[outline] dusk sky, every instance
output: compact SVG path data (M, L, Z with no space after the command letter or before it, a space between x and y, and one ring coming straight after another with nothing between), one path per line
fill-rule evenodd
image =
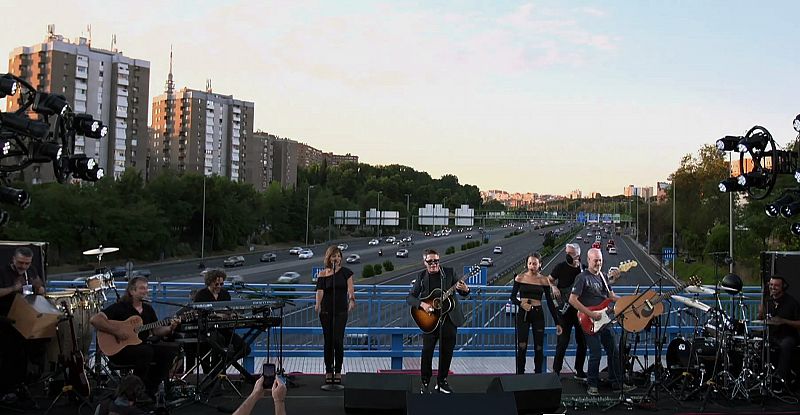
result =
M177 88L205 89L206 78L211 78L214 91L255 102L255 128L309 144L324 151L357 154L365 164L404 164L438 177L449 172L482 189L564 194L574 189L616 195L627 185L655 186L678 167L681 157L724 135L743 135L753 124L767 127L781 146L793 139L792 120L800 110L796 84L800 70L800 1L615 1L603 2L551 1L187 1L60 1L3 1L0 7L5 22L0 51L42 43L49 23L68 39L87 35L86 26L92 24L92 47L110 49L112 33L125 56L151 61L150 98L162 93L168 72L170 44L174 50L174 77Z

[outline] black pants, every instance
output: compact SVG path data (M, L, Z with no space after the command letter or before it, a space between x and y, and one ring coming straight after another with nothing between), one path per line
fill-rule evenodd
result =
M152 395L156 392L160 382L167 380L170 368L171 368L178 351L178 347L176 343L161 342L154 344L143 343L138 345L127 346L118 353L110 357L111 362L120 365L134 365L134 374L140 377L143 381L148 393Z
M10 323L6 322L0 322L0 375L0 392L6 392L11 391L19 385L25 382L27 374L27 367L28 357L27 350L25 346L26 341Z
M423 346L421 358L421 376L423 380L429 381L432 376L432 364L435 347L441 335L440 351L437 380L443 380L447 378L451 363L456 340L457 327L451 322L449 318L445 318L444 322L440 327L429 334L423 334Z
M545 329L544 315L542 306L532 306L530 311L525 312L520 305L517 313L516 320L516 333L517 337L516 352L516 374L523 374L525 370L529 336L528 335L529 328L533 329L535 373L542 373L543 369L544 353L543 347L544 343Z
M324 340L324 360L326 373L341 373L344 356L344 341L345 329L348 317L348 312L331 313L327 312L320 312L320 318Z
M789 377L793 354L798 343L796 338L791 336L787 336L785 337L771 337L770 342L777 351L777 360L773 360L772 362L775 366L778 374L783 379L788 382L790 380Z
M574 369L576 374L581 375L585 375L584 367L587 351L587 347L584 333L577 317L577 310L573 307L569 307L567 311L561 316L560 323L562 327L562 334L558 336L556 352L553 365L553 370L556 374L561 372L566 351L570 342L571 334L573 327L575 331L576 349L576 356Z

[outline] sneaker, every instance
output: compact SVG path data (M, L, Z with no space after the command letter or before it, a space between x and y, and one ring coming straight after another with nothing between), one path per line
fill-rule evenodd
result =
M445 379L437 381L435 388L435 390L440 393L446 394L450 394L454 391L450 388L449 384L446 379Z
M593 386L589 386L587 389L587 394L590 396L598 396L600 395L598 387Z
M428 393L429 384L429 380L423 379L422 378L421 383L420 394L424 394Z
M633 390L637 388L636 386L627 384L623 384L621 388L618 384L614 384L613 386L612 384L612 390L616 392L623 390L624 392L628 392Z
M587 373L576 373L574 377L574 379L580 381L585 382L588 378L586 374Z

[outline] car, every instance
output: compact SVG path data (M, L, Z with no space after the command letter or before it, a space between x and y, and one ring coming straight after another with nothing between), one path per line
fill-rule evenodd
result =
M232 256L227 258L223 261L224 268L225 267L232 267L243 266L245 262L245 260L243 256Z
M412 237L411 236L407 236L402 238L402 242L407 242L407 243L412 241Z
M601 245L600 242L595 241L592 245L592 248L597 249L601 249Z
M298 254L298 259L309 259L313 257L314 255L313 251L309 249L305 249Z
M274 253L265 253L260 257L260 262L272 262L276 261L277 257L278 256Z
M495 246L493 250L493 253L496 254L502 254L503 252L503 248L500 246Z
M397 239L393 236L389 236L391 237L387 237L385 240L386 243L393 244L396 240Z
M472 239L472 234L466 234L465 237L465 239Z
M226 279L226 283L230 285L234 285L241 284L245 283L245 282L244 278L240 275L229 275Z
M351 264L359 263L361 259L360 255L356 254L351 254L345 259L346 263Z
M488 267L493 266L493 261L491 258L485 257L480 260L479 265Z
M509 301L509 302L506 303L504 308L507 315L512 314L516 314L518 306L514 304Z
M126 279L127 269L125 266L114 266L116 267L112 267L110 271L112 275L115 280L119 280Z
M424 231L424 236L432 236L432 233L430 231L426 231L425 233Z
M293 247L287 252L292 255L297 255L304 249L301 247Z
M442 235L443 234L439 231L437 231L433 233L433 237L438 238L436 237L441 237Z
M401 258L408 258L409 252L407 249L401 249L396 252L396 257Z
M590 239L588 238L586 238L583 240L585 244L587 244L591 243Z
M611 246L609 247L608 248L608 253L611 255L616 255L617 253L617 251L616 247L612 246Z
M583 239L582 236L578 235L577 237L576 235L576 240L577 240L579 241Z
M280 276L276 281L277 284L299 284L301 276L298 272L291 271L287 271Z
M380 244L378 239L371 239L368 243L368 245L372 246Z
M602 241L602 236L600 235L596 235L595 240L598 242Z
M345 243L341 243L336 246L342 251L346 251L349 247L349 245Z

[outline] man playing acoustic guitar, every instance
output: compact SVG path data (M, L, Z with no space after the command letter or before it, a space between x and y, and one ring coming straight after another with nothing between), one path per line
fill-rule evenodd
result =
M601 320L603 310L593 311L588 308L596 306L608 299L616 300L620 298L609 288L606 278L601 271L603 257L600 249L593 248L588 251L588 268L576 277L568 302L579 311L589 316L595 320ZM609 370L609 379L612 384L612 389L618 390L623 387L626 391L636 387L624 384L617 339L612 327L609 323L593 335L586 335L586 342L589 349L589 357L587 374L588 394L594 396L599 395L599 368L602 355L601 346L606 350Z
M150 397L154 396L160 382L166 380L173 361L177 353L177 348L172 344L163 343L157 344L150 344L145 341L151 336L167 336L172 333L179 323L178 319L171 319L170 324L139 332L138 336L142 343L127 345L118 352L109 357L113 363L121 365L134 365L134 374L138 376L144 381L146 390ZM149 292L147 279L143 277L134 277L128 283L125 294L119 300L91 318L90 322L98 331L110 334L120 343L130 342L135 336L134 331L131 327L120 324L132 317L138 316L143 324L150 324L159 321L153 307L142 301L147 297Z
M427 393L432 371L432 363L434 351L437 341L441 338L437 383L435 387L436 391L449 394L453 392L448 383L447 379L456 339L457 327L464 323L465 318L461 310L456 296L452 296L453 307L451 311L442 317L443 321L432 332L423 334L423 348L421 358L421 393ZM430 314L436 311L434 306L423 300L437 289L445 291L454 286L456 291L462 296L466 297L471 289L462 281L457 279L452 268L440 269L440 256L434 249L426 249L423 258L426 269L419 274L407 298L407 303L413 307L419 308Z

